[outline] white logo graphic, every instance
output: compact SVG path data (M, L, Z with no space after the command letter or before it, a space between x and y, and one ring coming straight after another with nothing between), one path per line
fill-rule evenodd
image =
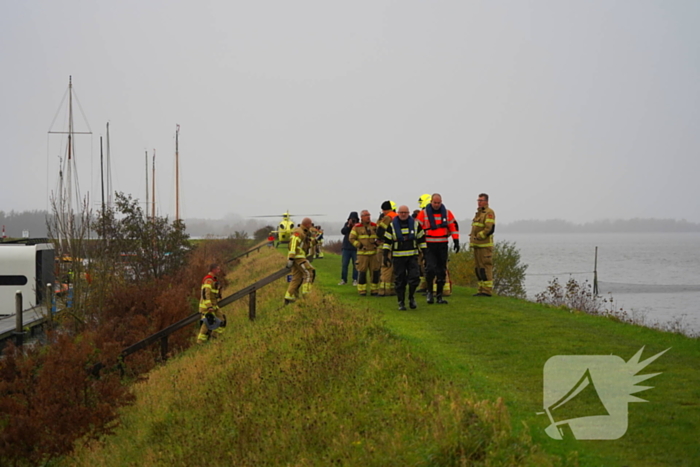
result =
M636 384L662 373L640 375L636 374L667 351L667 349L639 363L644 346L627 362L615 355L595 355L553 356L544 365L544 390L543 405L546 413L551 423L544 431L553 439L562 439L567 435L579 440L607 440L618 439L626 433L628 425L628 402L648 402L632 395L651 388L651 386L636 386Z

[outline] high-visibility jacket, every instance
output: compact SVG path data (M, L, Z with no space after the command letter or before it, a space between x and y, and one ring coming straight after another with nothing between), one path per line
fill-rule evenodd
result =
M453 240L459 240L459 233L457 221L450 210L446 210L446 218L441 217L440 211L434 213L436 228L432 230L426 209L424 209L417 215L416 219L421 225L426 234L426 243L441 243L448 242L449 237L452 236Z
M495 213L490 207L478 208L473 221L470 236L470 246L479 248L480 247L494 247L493 234L495 230Z
M220 297L220 291L218 278L209 272L203 279L202 282L199 307L201 313L206 313L211 308L215 310L218 309L218 301Z
M413 222L414 232L410 231L411 218L403 222L399 219L390 223L384 235L384 240L383 249L391 251L393 258L412 256L418 256L419 250L427 247L426 242L425 233L420 224L416 221ZM401 232L404 240L400 241L394 230L397 223L401 228Z
M305 245L305 251L307 252L307 256L312 255L318 242L318 238L319 232L316 227L312 226L309 230L307 234Z
M379 241L382 242L384 241L384 235L387 229L388 225L390 225L392 221L398 214L394 211L390 211L386 212L382 218L377 223L377 236Z
M350 243L357 248L357 255L375 255L377 248L377 225L373 222L369 222L368 224L358 223L354 226L350 233L349 238Z
M288 259L306 258L309 245L307 241L309 234L307 230L300 226L295 228L292 232L290 237L290 241L288 245Z

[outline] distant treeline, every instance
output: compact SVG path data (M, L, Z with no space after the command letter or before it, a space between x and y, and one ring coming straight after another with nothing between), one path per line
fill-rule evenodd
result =
M245 233L248 238L252 238L256 230L267 225L275 226L278 220L273 218L262 220L245 219L237 215L228 215L223 219L214 220L210 219L184 219L187 233L193 237L205 237L209 235L224 237L239 235ZM19 212L13 211L8 212L0 211L0 226L5 226L5 236L12 238L22 238L22 231L29 231L30 238L41 238L47 236L47 217L48 213L45 209Z
M29 236L35 238L47 237L47 224L46 219L48 212L45 210L38 210L18 212L14 211L6 212L0 210L0 225L4 226L6 237L21 238L23 231L29 231Z
M560 219L538 220L522 220L499 224L496 231L518 233L589 233L622 232L628 233L643 232L700 232L700 224L683 220L644 218L605 220L579 224ZM222 219L184 219L187 233L193 237L205 237L209 235L225 237L246 234L248 238L252 238L256 230L268 225L275 227L279 219L273 217L265 220L247 219L235 214L228 214ZM6 237L21 238L23 231L28 230L31 238L47 237L46 218L48 214L45 210L19 212L13 211L8 212L0 211L0 225L5 226ZM323 222L323 218L316 218L315 223L323 225L326 235L339 235L344 224L337 222ZM468 233L471 220L460 221L461 231Z
M499 224L497 230L502 232L521 233L613 233L617 232L632 233L673 232L700 232L700 224L689 222L685 220L645 218L635 218L631 219L603 220L579 224L560 219L538 220L522 220L504 224Z

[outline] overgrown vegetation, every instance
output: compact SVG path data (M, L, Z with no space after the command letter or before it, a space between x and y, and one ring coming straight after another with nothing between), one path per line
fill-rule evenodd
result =
M535 295L535 302L542 304L586 313L591 315L608 317L619 321L685 335L689 337L700 337L698 333L692 331L684 325L682 317L673 320L665 323L647 321L645 315L615 307L614 300L612 294L604 297L595 294L591 284L586 280L581 284L573 278L569 279L563 287L555 276L548 284L545 290Z
M260 228L255 231L253 235L253 239L257 241L260 241L267 240L270 234L274 229L275 228L269 225Z
M161 218L145 220L135 200L119 195L115 210L106 212L96 220L103 238L88 241L82 234L71 237L63 236L63 245L73 245L66 255L72 259L74 289L82 291L72 307L55 316L56 329L47 331L46 343L18 348L8 345L0 362L0 465L38 465L70 451L76 438L96 439L112 431L116 425L118 408L134 400L125 382L138 377L153 367L160 357L157 347L130 356L122 365L125 381L116 363L122 349L195 312L200 281L212 262L223 263L242 247L240 243L232 240L204 241L192 253L182 224ZM169 349L173 354L193 344L195 331L184 331L169 336ZM93 370L98 363L104 368L98 376ZM91 217L84 211L85 220Z
M333 241L324 241L323 250L326 252L328 252L336 254L342 254L342 244L343 244L342 240L337 240Z
M129 282L141 283L158 279L175 273L184 265L187 254L190 249L189 236L185 231L185 224L180 220L169 222L168 217L147 217L135 199L122 193L116 193L115 208L108 208L101 212L92 225L93 229L98 233L99 239L92 244L96 246L91 252L91 262L101 261L105 264L93 265L98 269L120 277Z
M522 263L520 253L515 243L501 240L495 243L493 253L494 268L493 272L495 293L502 296L525 298L526 294L524 283L527 265ZM477 283L475 272L473 251L469 249L463 249L458 253L450 254L448 265L451 279L454 284L471 287L476 287Z

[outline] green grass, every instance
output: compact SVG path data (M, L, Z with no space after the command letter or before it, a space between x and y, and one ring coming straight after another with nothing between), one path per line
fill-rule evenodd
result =
M136 405L124 409L117 433L99 443L80 444L74 456L62 460L63 465L142 465L315 465L380 466L429 465L552 465L552 459L539 451L523 433L513 433L507 411L501 400L487 401L472 398L450 380L407 339L398 338L382 323L380 312L343 303L321 283L311 295L291 306L280 307L286 283L280 280L258 292L258 319L253 323L247 321L247 300L242 300L225 309L230 322L224 338L192 349L149 374L149 380L135 386ZM228 275L233 291L279 268L285 262L281 251L266 249L259 255L243 259L238 272Z
M419 294L419 309L397 312L395 297L358 297L353 287L334 285L339 278L340 260L337 255L327 255L323 260L315 262L321 284L336 293L341 301L370 311L381 310L389 328L437 366L445 377L470 396L493 400L502 397L510 413L516 433L529 431L534 441L546 451L565 459L574 455L582 465L700 465L700 340L616 322L609 319L545 307L534 303L503 297L488 299L471 296L473 289L456 287L448 305L427 305ZM635 395L650 402L629 404L629 423L627 433L619 440L552 440L543 432L549 422L546 416L535 414L543 411L543 367L548 358L559 355L617 355L627 361L643 346L642 360L666 349L670 350L640 373L663 373L641 384L654 388Z
M487 299L472 297L473 289L456 287L448 305L427 305L421 295L418 309L398 312L395 297L359 297L352 286L337 286L341 258L330 254L313 263L318 272L314 293L292 306L280 307L286 283L281 280L258 292L258 321L247 321L247 299L225 308L230 323L225 337L184 353L150 374L148 380L135 386L136 404L125 409L115 436L79 447L74 457L61 460L64 465L184 465L346 465L350 466L421 465L572 465L595 466L699 465L700 341L680 336L502 297ZM629 429L620 440L601 441L551 440L543 431L549 422L542 412L543 366L550 357L558 355L618 355L627 361L644 345L643 359L672 348L641 373L663 373L644 383L654 388L636 395L650 402L629 404ZM284 265L283 251L263 248L262 254L243 259L240 267L228 276L233 292Z

